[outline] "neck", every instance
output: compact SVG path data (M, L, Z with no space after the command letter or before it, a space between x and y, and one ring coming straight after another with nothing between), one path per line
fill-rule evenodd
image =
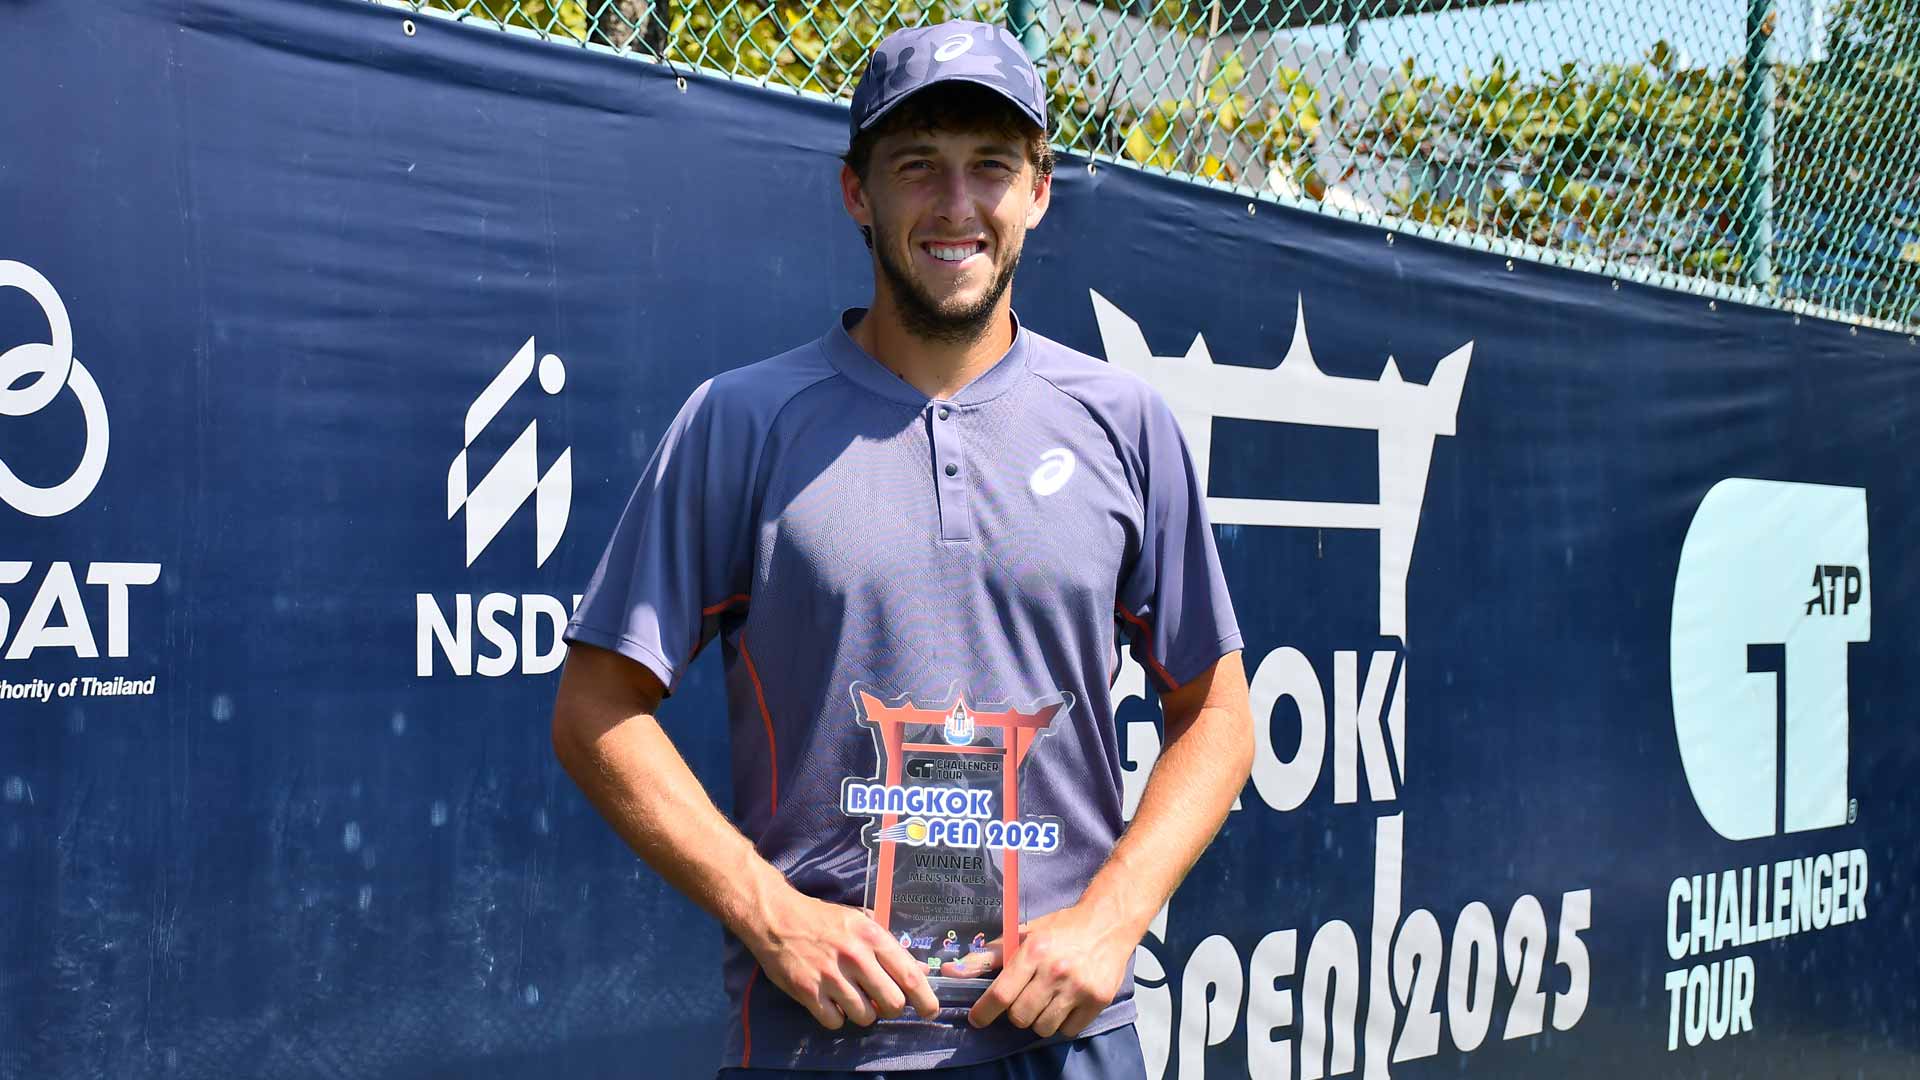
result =
M877 283L874 304L848 333L855 343L918 391L933 399L949 399L1002 358L1013 344L1014 332L1009 295L1002 296L976 338L964 341L930 340L910 332L883 283Z

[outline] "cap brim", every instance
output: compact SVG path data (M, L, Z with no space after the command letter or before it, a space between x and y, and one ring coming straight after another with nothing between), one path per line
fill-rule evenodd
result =
M879 106L854 131L855 135L868 130L905 101L927 90L946 83L965 82L984 87L991 90L1013 105L1020 114L1038 126L1043 134L1051 134L1045 116L1036 116L1028 104L1020 100L1001 86L978 76L961 73L954 73L939 76L918 86Z

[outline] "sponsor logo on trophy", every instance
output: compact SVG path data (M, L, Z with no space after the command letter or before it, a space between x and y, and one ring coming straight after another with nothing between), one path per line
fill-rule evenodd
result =
M948 715L943 734L949 744L958 746L970 744L973 740L975 732L974 718L963 702L956 702Z
M1029 753L1073 703L1072 695L1061 692L1022 709L970 706L956 687L943 701L928 706L903 697L888 702L862 683L851 688L857 722L874 733L880 775L843 779L840 811L868 820L861 837L870 851L866 896L875 917L925 967L943 1005L968 1006L987 988L994 973L1019 947L1021 857L1052 855L1067 841L1057 818L1022 816L1019 775Z

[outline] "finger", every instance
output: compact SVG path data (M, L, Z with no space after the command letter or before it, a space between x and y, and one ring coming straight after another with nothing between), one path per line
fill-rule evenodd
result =
M1075 1000L1071 995L1064 993L1057 993L1029 1027L1034 1034L1043 1038L1052 1036L1058 1032L1062 1024L1075 1010Z
M925 969L910 953L889 936L884 936L884 942L876 946L874 956L890 978L921 1017L930 1018L940 1010L937 996L929 983Z
M844 1013L831 1001L826 998L823 986L821 995L810 1001L803 1001L802 1003L822 1027L828 1030L838 1030L845 1024Z
M872 955L845 957L841 962L842 975L872 1003L879 1018L892 1019L900 1016L905 1006L905 995L893 978Z
M975 1028L984 1028L999 1018L1026 988L1032 976L1032 966L1023 962L1018 953L1014 961L1001 971L969 1012L969 1021Z
M836 970L823 974L822 986L828 998L850 1022L863 1027L870 1026L876 1018L872 1002L855 986Z
M1058 1029L1058 1034L1069 1039L1077 1037L1082 1031L1096 1019L1105 1006L1098 1002L1090 1002L1081 1005L1072 1011Z
M1006 1014L1008 1021L1018 1028L1031 1029L1038 1018L1058 996L1064 996L1064 989L1055 980L1046 977L1041 973L1036 973L1027 983L1022 991L1008 1007Z
M967 1017L975 1028L984 1028L999 1018L1027 986L1027 980L1033 979L1033 949L1014 949L1014 954L995 977L985 993L980 995ZM1001 947L995 939L995 949Z
M998 941L989 944L987 948L969 953L950 966L958 970L961 977L974 978L984 978L989 976L1000 968L1001 951Z
M784 979L775 975L769 970L768 974L769 980L784 993L803 1007L826 1030L837 1030L845 1023L845 1016L829 999L823 982L811 993L804 992Z

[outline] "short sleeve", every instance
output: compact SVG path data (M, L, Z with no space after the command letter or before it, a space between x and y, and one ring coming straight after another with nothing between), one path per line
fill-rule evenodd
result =
M685 666L716 631L721 614L745 603L749 586L752 543L751 508L752 441L747 432L729 432L707 382L692 394L661 440L639 480L564 637L615 651L650 668L671 694Z
M1117 600L1118 614L1134 654L1162 690L1185 684L1242 644L1207 513L1201 481L1172 412L1158 396L1152 394L1142 413L1136 450L1141 467L1142 532L1138 557L1122 579Z

